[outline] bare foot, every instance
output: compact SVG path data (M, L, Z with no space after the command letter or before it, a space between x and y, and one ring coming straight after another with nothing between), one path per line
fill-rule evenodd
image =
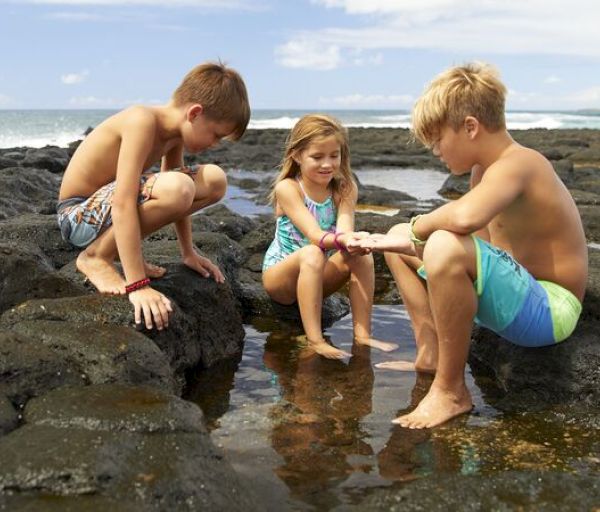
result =
M356 344L367 346L381 350L385 352L389 352L394 350L398 348L398 345L393 343L377 340L373 338L363 338L355 337L354 340Z
M416 371L416 367L414 362L408 361L386 361L384 362L376 363L374 366L377 368L398 371L405 371L407 372Z
M125 282L112 263L102 258L89 256L84 250L79 255L76 261L76 266L79 271L83 273L98 290L101 293L118 295L125 293Z
M315 341L307 338L306 339L310 348L318 354L330 359L342 359L345 357L351 357L351 354L335 347L331 345L324 340L319 340Z
M408 414L395 419L391 422L406 428L415 429L430 428L441 424L459 415L469 412L473 407L471 396L465 385L459 394L440 389L436 387L432 386L427 394L419 404L415 410Z
M388 361L377 363L374 366L379 369L383 369L397 371L412 372L414 371L422 373L430 374L432 375L436 373L436 368L428 368L420 367L416 362L401 360L398 361Z
M150 278L155 279L160 278L164 276L166 272L166 268L144 261L144 265L146 276Z

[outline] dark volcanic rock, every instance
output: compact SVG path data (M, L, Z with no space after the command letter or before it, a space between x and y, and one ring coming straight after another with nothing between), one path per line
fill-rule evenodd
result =
M87 383L87 378L77 363L66 355L40 343L36 339L13 332L4 330L0 335L0 393L9 398L12 403L18 406L24 405L29 398L37 396L63 385L82 385Z
M55 215L43 215L28 213L0 221L0 240L4 242L9 241L17 243L35 244L40 248L43 254L49 258L55 268L59 268L65 265L75 258L80 250L69 244L62 239L57 223Z
M443 512L458 510L467 512L523 510L557 512L594 509L600 498L600 484L596 475L589 475L563 472L519 471L510 471L500 473L465 476L461 475L438 475L434 478L423 478L396 489L377 490L368 498L359 505L343 507L339 510L363 512L385 511L390 512L419 511Z
M70 158L70 156L67 150L62 148L52 146L48 146L40 149L31 149L26 152L25 157L20 163L21 166L39 169L43 169L56 174L62 173L66 168Z
M0 169L0 220L26 212L49 213L55 211L57 197L60 184L60 177L42 169L15 167Z
M75 296L86 292L83 287L68 277L55 271L52 264L41 252L37 247L20 242L4 242L0 243L0 312L29 298L56 297Z
M63 387L29 403L23 412L27 425L0 439L3 461L0 470L0 489L17 495L5 502L32 506L43 495L51 502L63 503L62 495L82 497L77 510L88 510L87 505L109 504L110 498L129 505L124 510L166 511L227 510L253 511L262 509L253 493L237 475L212 443L204 425L202 411L194 404L154 389L117 385L99 385L83 387Z
M84 325L50 320L24 320L11 325L11 330L47 347L57 354L78 367L88 382L100 384L114 382L152 386L168 392L177 392L178 388L173 371L169 366L167 356L148 338L128 327L91 322Z
M0 436L1 436L17 428L19 421L19 417L17 412L8 398L4 395L0 395Z
M201 410L194 404L173 395L169 395L152 388L129 386L121 384L103 384L80 387L62 387L30 401L24 410L24 421L28 424L61 428L82 428L87 430L116 432L123 431L142 433L194 432L199 433L206 433Z

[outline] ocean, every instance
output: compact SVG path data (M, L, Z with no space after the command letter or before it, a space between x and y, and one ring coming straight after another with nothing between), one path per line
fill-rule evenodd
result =
M110 110L0 110L0 148L22 147L42 147L48 145L66 147L70 142L80 139L87 128L95 126L116 111ZM516 111L507 113L508 129L531 129L536 128L559 129L600 129L600 111L563 112L541 111ZM410 113L406 111L384 110L332 110L326 112L337 117L345 126L353 127L410 128ZM290 110L265 110L253 110L249 127L255 129L269 129L273 128L290 129L301 116L310 111Z

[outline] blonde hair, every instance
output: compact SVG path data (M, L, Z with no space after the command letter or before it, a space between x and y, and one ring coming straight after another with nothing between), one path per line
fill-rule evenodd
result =
M500 80L498 71L487 63L473 62L451 68L440 74L429 84L424 93L415 103L412 116L412 130L415 137L427 146L432 147L439 137L442 129L447 123L455 132L462 126L467 116L473 116L491 132L506 128L504 108L507 89Z
M280 182L287 178L296 178L301 172L299 164L294 159L311 144L317 141L331 136L335 137L340 146L340 168L331 181L332 192L343 197L350 192L354 180L350 167L349 145L347 131L338 120L330 116L319 114L310 114L302 117L292 129L287 138L284 154L280 167L280 171L273 184L273 189L268 197L273 205L276 201L274 188Z
M197 66L188 73L173 94L172 98L175 105L180 106L192 103L197 103L203 105L203 112L211 119L218 122L225 122L234 124L234 130L228 138L237 140L244 134L250 118L250 107L246 87L242 78L238 73L221 62L208 62Z

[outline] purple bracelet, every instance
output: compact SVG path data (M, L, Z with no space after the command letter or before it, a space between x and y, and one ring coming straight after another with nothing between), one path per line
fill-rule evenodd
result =
M334 243L335 247L340 251L346 251L347 249L338 241L338 237L346 233L342 232L336 232L335 234Z
M327 235L334 234L334 233L329 232L325 232L322 236L318 244L320 249L324 252L328 251L327 250L324 245L324 241ZM334 243L335 245L335 241L334 239Z

